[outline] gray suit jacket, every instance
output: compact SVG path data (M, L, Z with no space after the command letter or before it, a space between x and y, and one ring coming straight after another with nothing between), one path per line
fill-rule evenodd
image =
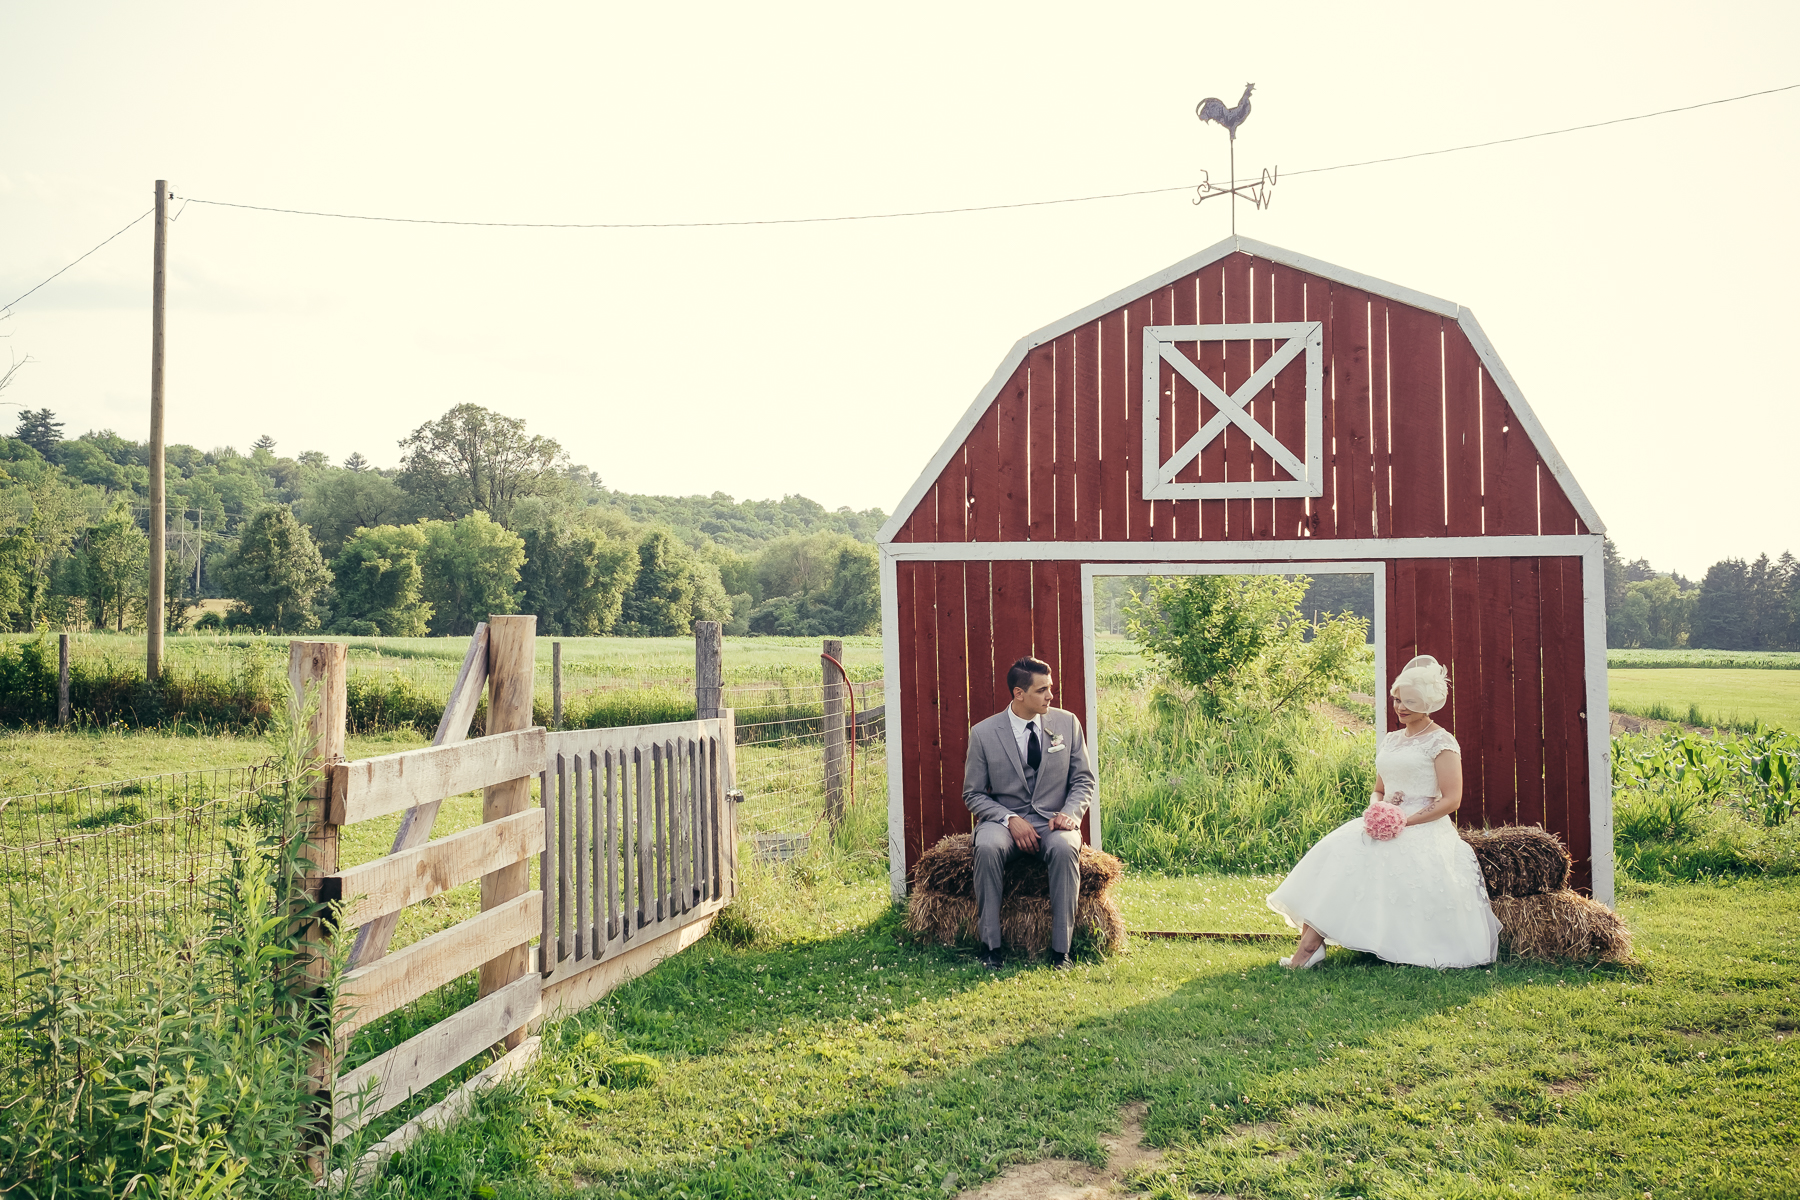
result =
M1072 712L1051 707L1040 722L1045 737L1034 789L1027 786L1027 772L1005 710L978 722L971 730L964 777L964 803L978 821L1005 822L1009 817L1033 811L1045 821L1059 811L1079 822L1095 794L1095 777L1087 759L1081 725Z

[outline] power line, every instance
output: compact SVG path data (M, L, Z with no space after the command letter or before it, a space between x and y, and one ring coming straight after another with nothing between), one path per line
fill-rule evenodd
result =
M1328 167L1304 169L1284 172L1283 177L1311 174L1389 163L1556 136L1695 110L1800 89L1799 83L1684 106L1536 133L1440 149L1349 163Z
M17 304L111 242L150 215L154 208L147 210L122 228L47 278L0 309L0 314L9 311Z
M374 222L493 228L576 229L626 230L740 227L832 223L950 215L1068 204L1188 191L1194 186L1193 184L1043 200L933 209L807 217L676 222L586 223L502 222L387 216L298 209L184 197L184 202L265 212ZM1282 172L1283 177L1338 171L1546 138L1701 109L1800 89L1799 83L1693 104L1534 133L1388 157Z
M964 214L1072 204L1189 191L1194 185L1182 185L1032 201L876 213L783 218L677 222L554 223L542 222L500 222L387 216L298 209L180 196L183 202L253 211L373 222L492 228L629 230L746 227L834 223ZM1800 89L1798 83L1693 104L1517 136L1324 167L1290 170L1284 173L1285 178L1373 166L1564 135L1774 95ZM149 210L2 308L1 315L151 215Z
M499 222L382 216L284 208L179 196L186 202L256 211L376 222L495 228L634 230L735 227L829 223L947 215L1068 204L1191 190L1192 184L1112 193L1000 204L862 214L783 218L675 222L587 223Z

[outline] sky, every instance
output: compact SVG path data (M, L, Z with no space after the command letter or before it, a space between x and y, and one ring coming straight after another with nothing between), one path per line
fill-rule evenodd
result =
M1799 83L1800 6L1785 4L1245 4L730 5L43 5L0 1L0 305L147 210L159 177L179 194L169 238L168 439L209 448L273 437L283 455L310 449L397 465L401 437L459 402L523 417L620 491L764 498L799 492L830 506L893 508L1017 338L1215 242L1230 231L1223 202L1193 206L1190 192L945 216L702 229L504 229L350 221L224 208L197 200L362 214L483 221L604 223L760 220L1001 204L1186 185L1227 174L1225 134L1193 116L1198 99L1257 89L1237 146L1240 169L1289 172L1566 127ZM1800 316L1793 195L1800 180L1800 90L1607 128L1383 166L1282 178L1266 211L1239 210L1239 233L1471 307L1624 553L1697 578L1717 558L1799 549L1794 460L1800 425L1789 351ZM0 409L0 429L20 407L51 407L68 426L147 437L151 223L144 221L14 308L0 326L0 361L29 357Z

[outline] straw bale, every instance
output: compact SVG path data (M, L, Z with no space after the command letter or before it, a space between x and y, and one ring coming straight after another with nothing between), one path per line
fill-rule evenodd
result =
M973 837L968 833L943 838L922 855L913 872L906 927L913 936L949 945L976 939L977 916L973 892ZM1048 949L1052 917L1046 868L1037 857L1020 855L1008 863L1001 909L1002 938L1010 952L1030 957L1041 957ZM1108 893L1125 869L1116 857L1082 846L1078 862L1081 877L1075 931L1093 936L1105 954L1121 950L1125 943L1125 921Z
M1484 830L1459 830L1461 837L1473 850L1482 869L1490 898L1522 898L1567 889L1572 864L1568 852L1556 835L1536 826L1503 826Z
M911 936L948 945L977 940L977 914L974 899L915 888L909 899L905 929ZM1048 950L1053 911L1048 898L1009 894L1001 904L1002 939L1009 953L1030 958L1042 957ZM1092 935L1102 952L1109 954L1123 950L1126 934L1124 919L1110 895L1082 893L1074 920L1076 933Z
M1493 910L1501 925L1501 948L1520 958L1551 961L1573 959L1623 963L1631 958L1631 934L1617 914L1603 905L1566 888L1525 897L1496 896L1491 899Z
M971 834L958 834L943 838L925 852L913 869L913 889L973 899L973 839ZM1115 856L1095 851L1084 844L1079 856L1080 888L1083 896L1103 893L1123 874L1124 866ZM1037 857L1021 855L1009 862L1006 873L1006 895L1048 898L1047 869Z

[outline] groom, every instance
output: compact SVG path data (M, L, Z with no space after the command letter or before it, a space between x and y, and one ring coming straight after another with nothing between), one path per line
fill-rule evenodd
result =
M998 970L1002 964L1000 912L1005 863L1019 852L1038 856L1047 865L1052 909L1051 966L1060 970L1070 966L1069 948L1080 885L1078 863L1081 820L1095 793L1095 779L1086 757L1081 725L1073 713L1051 707L1053 682L1048 664L1031 657L1020 657L1008 671L1009 707L972 727L964 778L964 802L978 823L974 832L974 884L983 966Z

